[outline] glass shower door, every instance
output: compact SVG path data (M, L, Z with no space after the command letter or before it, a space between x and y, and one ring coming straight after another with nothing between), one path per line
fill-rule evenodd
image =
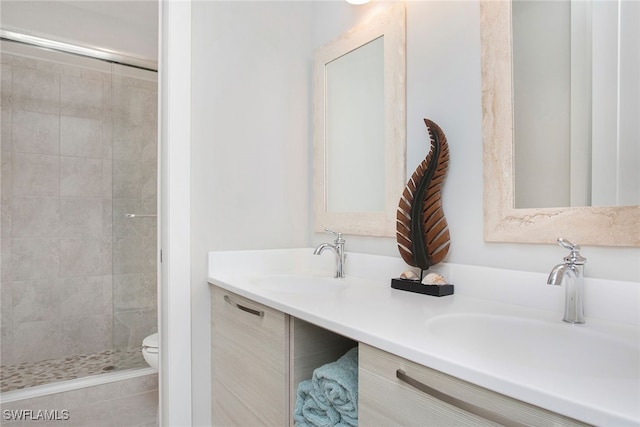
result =
M113 342L116 359L114 365L118 370L147 365L141 357L141 345L144 338L157 331L157 163L157 73L113 64L112 159L112 243L113 315Z

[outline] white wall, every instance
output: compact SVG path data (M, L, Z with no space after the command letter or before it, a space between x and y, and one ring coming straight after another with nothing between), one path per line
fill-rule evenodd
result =
M190 206L190 185L191 93L191 30L191 2L162 2L161 18L162 26L160 81L159 123L160 151L160 192L159 233L163 261L159 263L160 275L159 310L160 356L160 426L188 426L192 424L192 365L190 269L191 265Z
M209 287L206 281L207 252L211 250L299 247L308 245L309 215L309 174L311 125L310 2L194 2L192 20L192 68L191 213L191 268L193 365L193 425L210 426L210 316Z

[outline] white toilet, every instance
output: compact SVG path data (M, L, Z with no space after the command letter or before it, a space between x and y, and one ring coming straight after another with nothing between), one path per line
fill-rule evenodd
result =
M144 338L142 345L142 353L145 360L152 368L158 369L159 364L158 357L158 333L154 333Z

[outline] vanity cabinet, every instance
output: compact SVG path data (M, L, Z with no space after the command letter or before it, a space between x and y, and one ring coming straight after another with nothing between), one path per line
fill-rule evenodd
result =
M382 425L423 426L499 426L585 426L579 422L463 381L363 343L358 342L218 287L212 285L212 402L213 424L217 426L247 426L251 425L292 426L297 387L302 380L310 379L315 368L336 360L354 346L359 345L359 425L366 427Z
M474 385L362 343L359 345L359 422L361 426L384 425L422 426L428 425L439 426L496 426L500 425L519 426L586 426L579 422Z
M218 287L212 285L212 406L213 424L217 426L250 426L257 425L280 426L292 426L298 383L311 378L315 368L336 360L358 343L354 341Z
M281 312L273 309L217 287L212 286L212 409L214 426L247 426L254 425L287 426L289 421L289 407L288 394L289 388L288 357L288 316Z

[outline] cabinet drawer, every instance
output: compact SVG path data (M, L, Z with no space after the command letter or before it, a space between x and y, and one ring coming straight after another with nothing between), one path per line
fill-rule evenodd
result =
M287 424L289 408L287 396L288 388L288 367L286 355L288 354L288 317L283 313L217 287L212 287L212 406L214 425L258 425L283 426Z
M361 343L359 351L359 419L362 426L385 425L422 426L426 425L449 426L485 426L508 425L563 426L585 426L579 422L474 385L375 348ZM462 408L470 404L473 408L465 407L471 411L478 408L486 412L479 416ZM402 370L400 374L403 379L398 378L398 370ZM424 385L431 389L424 391ZM428 394L435 390L434 395Z

